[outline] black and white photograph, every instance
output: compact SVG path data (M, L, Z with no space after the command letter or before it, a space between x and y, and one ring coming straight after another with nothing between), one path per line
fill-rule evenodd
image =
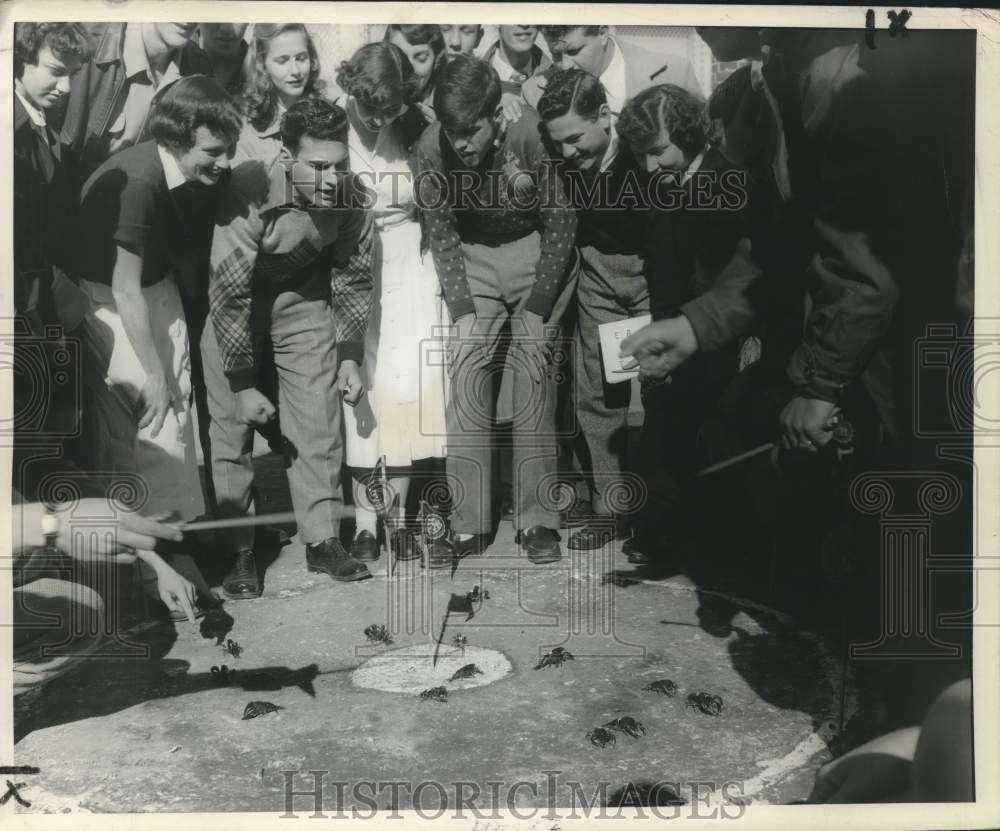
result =
M1000 15L976 9L637 5L11 2L0 8L7 107L4 189L0 440L10 547L2 546L0 677L0 822L148 820L168 814L197 828L243 819L453 820L479 831L553 831L579 819L734 820L737 827L982 828L998 827L1000 299L992 272L998 261Z

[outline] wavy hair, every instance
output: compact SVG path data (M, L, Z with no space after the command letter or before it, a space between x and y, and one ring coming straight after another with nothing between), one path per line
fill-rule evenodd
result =
M661 129L666 129L672 143L688 155L696 155L705 145L711 132L708 124L706 103L704 99L678 86L667 84L648 88L626 102L618 118L617 131L634 150L648 148L658 139Z
M600 113L601 107L607 104L606 90L597 78L581 69L561 69L552 75L536 108L543 121L549 121L572 112L591 121L596 120Z
M149 118L148 129L151 136L162 145L179 147L187 150L194 146L196 129L202 126L231 145L235 145L241 131L242 121L236 102L215 79L204 75L192 75L180 79L168 87L153 106Z
M87 33L79 23L61 22L44 22L42 23L16 23L14 29L14 78L21 78L25 65L36 65L38 61L38 52L44 46L48 46L56 58L62 60L67 57L74 57L82 63L90 59L94 49Z
M404 51L387 41L366 44L356 51L349 61L342 61L337 71L336 82L343 91L366 107L385 113L396 113L402 106L414 104L420 98L420 81Z
M313 40L304 24L296 23L275 24L267 23L255 23L253 30L253 38L244 60L241 103L248 122L257 130L265 129L273 122L278 103L273 83L265 67L265 62L271 42L277 37L288 32L301 32L305 37L310 60L310 72L301 97L321 97L324 90L324 83L319 79L320 67L318 54Z

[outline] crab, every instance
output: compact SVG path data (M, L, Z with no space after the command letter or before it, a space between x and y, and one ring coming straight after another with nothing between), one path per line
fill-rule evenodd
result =
M252 719L284 708L269 702L263 701L251 701L245 708L242 720Z
M238 643L231 639L227 639L225 642L224 651L234 658L239 658L243 650L243 649Z
M374 624L364 628L364 633L369 642L376 643L381 643L385 645L389 645L394 641L386 626L379 624Z
M452 642L455 647L464 650L468 642L468 640L466 636L460 634L456 634L453 639Z
M574 656L567 650L561 647L556 647L549 652L545 654L534 668L536 670L549 666L561 666L566 660L574 660Z
M686 701L686 706L698 710L705 715L717 716L721 715L723 708L723 701L720 696L711 694L703 691L689 694Z
M678 687L676 683L668 679L660 679L649 684L642 688L645 691L651 691L671 697L675 696L678 691Z
M463 666L456 671L448 681L454 681L473 677L475 675L483 673L474 662Z
M217 666L212 666L210 671L219 683L226 686L230 686L235 680L236 672L229 670L228 666L222 665L221 667Z
M443 703L447 701L448 697L448 692L446 688L442 686L438 686L423 691L419 694L419 698L426 701L435 701Z
M588 732L586 736L594 746L604 747L611 743L613 747L616 743L616 737L612 732L602 727L598 727Z
M602 729L617 730L635 739L646 732L642 724L632 717L624 716L602 725Z
M469 600L474 603L490 599L490 593L486 590L480 590L480 586L476 585L473 590L469 594Z

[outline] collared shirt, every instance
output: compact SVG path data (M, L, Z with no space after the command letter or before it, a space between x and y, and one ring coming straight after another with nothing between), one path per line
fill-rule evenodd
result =
M491 67L498 73L501 81L510 81L516 83L522 83L532 75L532 67L529 61L528 72L524 72L514 69L505 58L502 45L498 42L493 50L493 54L490 63Z
M624 56L620 47L613 37L608 40L613 45L614 54L610 63L600 76L600 80L605 89L609 108L616 115L620 113L627 99L626 80L626 69Z
M187 180L173 155L162 146L157 145L157 151L163 167L168 190L172 190L185 184Z
M114 153L135 143L141 135L152 105L157 93L181 77L178 63L180 55L179 51L174 53L166 69L155 83L142 35L142 23L130 23L126 25L123 45L123 66L126 78L126 94L124 102L109 128L110 141L109 153Z
M706 154L710 148L710 144L706 144L698 155L694 159L684 172L681 181L682 185L692 178L692 177L700 168L704 160Z
M15 85L15 93L23 106L27 114L34 125L43 128L47 128L47 122L44 112L36 107L24 96L19 92Z
M604 155L600 164L599 171L604 173L612 165L617 157L619 149L620 141L616 128L616 117L612 116L611 121L609 143Z

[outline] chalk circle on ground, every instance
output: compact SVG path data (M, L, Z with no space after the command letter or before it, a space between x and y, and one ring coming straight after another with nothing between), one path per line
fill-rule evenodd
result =
M429 688L443 686L451 693L489 685L509 674L513 666L501 651L467 645L464 649L451 646L441 646L436 666L434 662L434 644L420 644L387 651L371 658L353 673L352 682L357 687L395 693L416 695ZM453 681L449 680L459 669L473 663L482 673Z

